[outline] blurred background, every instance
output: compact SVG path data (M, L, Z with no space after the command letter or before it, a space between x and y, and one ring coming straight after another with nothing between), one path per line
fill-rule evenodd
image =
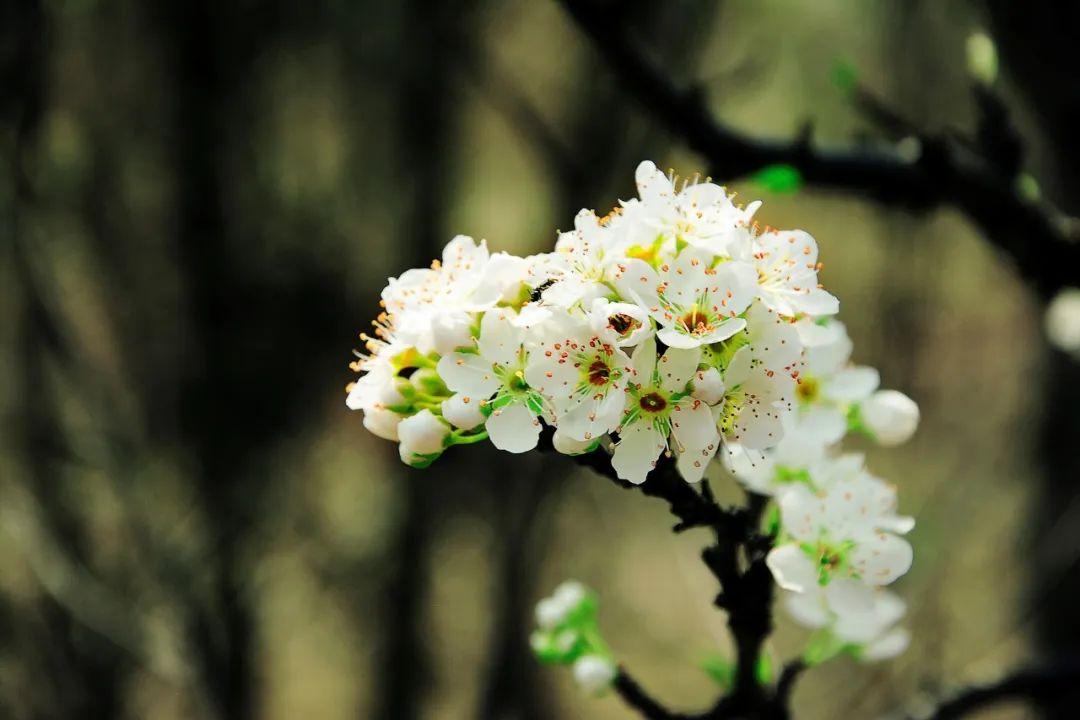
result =
M699 663L728 649L723 616L710 605L716 584L697 557L705 534L672 535L665 505L619 489L557 457L506 455L478 446L455 449L426 472L401 466L394 445L371 436L344 404L350 362L388 276L428 263L457 232L522 255L547 249L581 206L605 210L633 194L633 169L645 157L688 176L706 169L639 106L556 3L518 0L264 1L7 0L0 11L0 716L14 718L629 718L618 698L585 699L563 669L539 667L527 648L534 604L564 578L579 579L599 591L604 635L638 678L672 707L704 708L717 692ZM883 382L916 398L925 418L915 440L898 450L868 449L872 469L900 486L903 512L917 516L915 568L897 588L908 603L914 645L898 660L868 667L841 660L806 674L794 696L799 718L876 717L962 684L1080 648L1080 466L1080 377L1075 360L1043 339L1044 302L956 211L910 214L851 196L744 181L731 184L743 200L765 199L759 221L809 230L821 244L825 282L840 299L859 362L881 367ZM718 119L756 135L791 137L810 119L821 144L891 143L836 82L853 71L865 88L929 132L970 131L974 112L965 46L973 31L991 34L1001 56L1000 90L1026 143L1025 171L1063 210L1079 210L1077 12L1048 1L675 0L619 2L611 11L678 82L700 81ZM806 636L781 617L768 649L778 661L798 653ZM1005 705L986 717L1032 717L1032 710ZM717 470L712 485L727 500L739 493Z

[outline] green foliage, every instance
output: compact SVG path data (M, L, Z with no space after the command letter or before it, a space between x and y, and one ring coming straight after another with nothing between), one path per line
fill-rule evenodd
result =
M793 166L786 164L774 164L762 168L753 175L753 181L766 191L781 194L788 194L797 192L803 186L803 180L801 172Z

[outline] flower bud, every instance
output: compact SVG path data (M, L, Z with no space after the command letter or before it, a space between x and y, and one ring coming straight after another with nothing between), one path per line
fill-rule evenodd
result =
M882 390L876 392L860 405L860 415L863 422L880 444L887 446L897 445L906 441L915 433L919 420L919 409L915 402L902 393L894 390Z
M720 373L716 368L711 367L696 372L692 381L693 385L692 396L708 405L715 405L723 400L725 392L725 386Z
M610 687L616 676L616 668L611 661L598 655L584 655L573 664L573 676L575 681L582 690L591 695L600 695Z
M458 429L465 430L471 430L484 422L485 418L481 410L481 400L459 393L443 401L442 406L443 417Z
M434 369L428 368L422 368L415 371L409 379L412 387L419 391L428 395L437 396L447 396L449 392L438 373Z
M403 457L415 455L428 455L441 452L444 448L444 441L449 432L447 425L429 410L425 409L416 414L401 421L397 428L401 447L399 451Z
M383 408L371 408L364 412L363 424L366 429L378 437L396 442L399 438L398 429L403 416Z

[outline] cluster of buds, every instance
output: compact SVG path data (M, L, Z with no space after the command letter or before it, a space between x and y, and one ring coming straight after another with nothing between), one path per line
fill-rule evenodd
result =
M550 597L541 600L536 607L537 629L529 639L534 653L542 663L571 666L574 679L580 688L591 695L599 695L607 690L616 677L617 670L611 658L611 653L601 637L597 625L598 604L595 594L576 581L566 581L559 586Z

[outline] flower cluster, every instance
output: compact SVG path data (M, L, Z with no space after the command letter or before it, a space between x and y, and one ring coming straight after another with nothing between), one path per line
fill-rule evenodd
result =
M840 443L848 433L861 434L883 445L896 445L909 439L918 425L919 411L913 400L895 390L880 390L877 370L851 364L852 343L843 324L834 318L802 318L795 325L805 350L795 410L784 418L785 436L773 447L762 452L735 448L725 456L728 469L752 491L773 497L778 540L767 561L775 579L787 593L785 605L796 622L817 630L809 651L816 663L843 651L867 661L886 659L903 651L909 642L907 631L896 625L905 613L905 604L885 587L907 572L912 562L912 547L901 537L914 527L913 519L896 514L897 500L895 489L866 470L863 455L841 452Z
M617 476L632 483L644 483L662 456L671 457L683 479L697 483L717 455L752 492L775 496L777 546L769 560L778 583L793 595L789 604L796 618L867 657L882 655L897 617L897 600L880 589L908 569L911 548L899 537L912 523L895 515L893 490L864 470L860 458L840 454L837 443L851 430L893 445L913 434L919 411L906 395L878 388L877 372L850 364L851 342L836 315L839 301L819 285L818 245L806 231L760 228L753 218L761 203L739 206L723 188L710 182L680 182L645 161L636 170L637 195L602 217L588 209L577 213L572 230L559 233L553 251L526 257L490 252L485 242L456 236L430 268L414 269L388 281L373 336L362 335L367 349L352 366L362 374L348 391L347 406L362 411L367 429L397 443L404 463L425 468L452 446L489 440L498 449L519 454L535 448L546 425L555 449L565 454L606 453Z
M585 209L577 215L573 230L559 234L554 251L523 258L489 251L485 243L459 235L446 246L441 261L390 280L382 295L383 312L355 368L363 373L348 393L348 406L363 411L365 426L382 437L398 441L402 459L413 466L427 466L449 446L489 439L499 449L520 453L536 447L543 423L553 427L555 448L573 454L605 449L621 479L642 483L663 453L676 455L680 472L691 482L699 480L723 443L759 450L774 446L784 434L784 416L794 409L804 349L796 324L801 318L827 316L838 311L837 299L818 286L817 244L805 231L759 230L751 221L759 203L739 208L720 186L707 182L679 184L645 161L636 172L639 195L603 218Z

